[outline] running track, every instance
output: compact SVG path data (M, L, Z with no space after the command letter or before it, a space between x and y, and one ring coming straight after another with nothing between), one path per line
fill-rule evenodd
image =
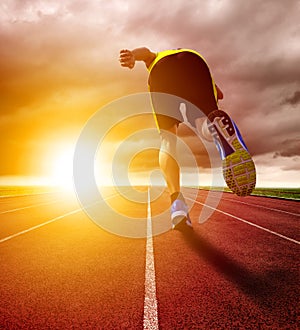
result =
M226 193L216 193L211 197L212 205L203 206L208 192L185 189L184 194L190 204L197 195L191 211L194 230L171 230L152 237L151 231L161 224L152 221L168 203L168 197L164 194L150 204L152 189L144 203L135 204L125 200L113 192L107 195L113 204L127 214L147 219L147 237L136 239L117 236L102 229L87 217L73 197L55 193L0 198L0 258L1 262L0 283L0 329L295 329L299 328L299 249L300 245L299 219L299 202L254 196L242 198ZM213 212L210 219L202 224L198 223L200 212L205 208ZM220 198L220 202L214 211L213 201Z

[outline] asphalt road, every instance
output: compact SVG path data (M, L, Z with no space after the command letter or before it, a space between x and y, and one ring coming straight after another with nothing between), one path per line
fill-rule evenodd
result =
M191 208L193 230L169 230L168 199L165 193L150 203L151 197L156 194L153 188L143 203L130 201L114 192L105 192L114 213L103 213L103 224L113 221L122 213L145 224L146 237L136 238L118 236L103 229L83 212L75 198L64 194L44 194L0 198L0 258L1 262L0 283L0 329L295 329L299 328L299 250L300 244L299 219L300 213L299 202L253 196L242 198L226 193L213 193L207 201L207 192L185 189L184 194ZM212 213L208 219L202 220L204 212Z

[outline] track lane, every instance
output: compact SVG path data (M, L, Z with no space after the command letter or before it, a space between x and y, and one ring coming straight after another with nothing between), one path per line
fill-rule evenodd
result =
M3 299L0 303L0 324L8 328L19 328L23 325L28 328L48 328L142 329L144 314L146 239L133 239L118 237L99 228L81 211L53 223L11 240L0 245L0 257L4 270L0 275L0 294ZM297 288L299 264L297 246L244 223L239 222L221 213L215 212L209 221L201 225L195 222L194 233L172 231L153 237L153 253L155 265L156 292L159 329L181 329L185 328L208 329L249 328L296 329ZM169 198L164 192L161 197L151 203L152 217L168 209ZM122 201L118 210L132 215L132 204ZM192 221L197 222L201 206L195 203L191 211ZM147 213L146 206L136 205L135 215L145 217ZM222 201L222 207L232 211L232 201ZM43 206L39 211L41 217L48 212ZM205 195L200 191L197 198L202 201ZM162 216L169 223L168 212ZM118 205L117 198L111 204ZM154 229L159 223L153 223Z
M6 210L0 212L0 215L3 214L16 212L21 210L33 208L46 205L53 204L58 202L57 200L53 200L55 201L44 202L32 204L25 206L15 208Z
M14 198L13 201L18 203L19 207L17 208L12 208L6 205L6 210L0 213L0 221L1 225L0 236L0 242L8 240L12 238L36 229L60 219L71 214L79 212L81 208L75 195L70 193L66 195L66 194L59 193L48 197L48 201L33 203L32 199L39 197L45 198L44 194L24 195L26 196L25 207L24 204L23 195L19 196L22 201L18 202L18 198ZM113 198L120 195L113 190L105 194L105 197L99 203L106 201L107 202L113 201ZM31 200L27 199L31 197Z
M244 201L231 199L227 198L223 198L223 201L227 201L231 202L259 208L269 211L273 211L290 215L300 217L299 207L300 206L295 203L298 203L299 202L291 201L288 206L288 204L281 205L280 203L276 203L273 207L255 204L255 201L251 199L252 202L246 202ZM280 205L285 207L288 208L289 211L288 211L278 208ZM294 212L291 212L291 210L295 204L295 210Z
M195 226L193 232L185 231L175 231L154 237L154 244L156 268L158 309L160 329L181 329L185 328L206 329L258 328L285 329L297 329L297 316L299 268L299 245L272 235L221 213L215 212L209 220L203 224L198 224L198 218L203 206L195 203L190 214ZM223 206L232 209L231 203L226 206L228 202L222 201Z
M85 214L81 212L70 216L1 244L0 249L1 264L6 266L0 275L1 291L0 324L6 328L32 328L36 329L53 328L65 329L69 328L86 329L114 329L121 328L126 329L143 328L143 320L145 255L145 239L130 239L115 236L104 231L93 223Z
M271 199L271 203L272 207L264 205L266 204L265 198L255 197L250 196L247 200L243 197L238 197L228 198L227 194L223 195L217 207L212 207L209 202L204 206L206 202L206 196L201 194L195 203L200 203L202 208L206 207L207 208L213 209L217 208L217 212L222 213L222 212L240 221L247 221L254 226L261 227L265 230L273 232L276 234L285 236L292 240L299 242L300 238L299 223L300 217L299 209L300 203L296 201L289 201L292 210L297 210L298 206L298 214L296 211L290 212L282 209L280 202L275 209L273 204L275 200ZM187 193L186 198L189 199L189 193ZM263 205L259 205L261 200L262 200ZM216 197L216 201L220 196Z
M246 217L244 214L242 218L231 213L238 213L231 209L229 213L224 211L219 208L212 207L206 204L200 203L202 202L195 201L196 204L198 204L204 208L209 208L213 210L218 213L220 213L231 218L244 223L261 230L289 241L296 244L300 245L300 241L296 239L300 239L299 233L294 230L298 228L294 223L287 228L286 219L283 222L281 217L279 218L280 224L276 223L276 217L273 216L272 223L268 221L261 221L260 217L264 216L260 214L255 216L256 218L253 222L253 210L246 212ZM256 222L263 223L269 227L275 227L275 231L257 224ZM280 233L281 232L286 232L287 236ZM247 220L244 218L249 218L249 215L251 220ZM260 221L256 221L258 217ZM295 239L290 237L290 236L295 237ZM188 201L192 199L187 198Z
M300 200L284 199L273 197L269 197L252 195L244 197L240 197L228 192L222 192L214 191L213 193L215 196L222 195L222 201L228 200L227 201L235 202L238 204L248 204L252 206L265 209L276 210L279 212L288 213L292 213L295 215L299 216L300 211L299 206ZM199 190L199 197L203 197L207 195L209 191L203 190ZM189 193L193 190L188 188L184 190Z
M44 194L26 195L4 196L0 196L0 208L0 212L5 212L14 209L16 209L33 205L57 200L58 198L62 198L63 195L58 193L53 193L49 194Z
M13 207L6 206L6 211L0 214L0 222L1 226L0 233L0 240L23 231L28 230L33 227L38 226L43 223L47 222L62 215L73 211L79 208L78 202L75 198L71 196L67 198L60 195L56 195L55 197L51 197L49 201L40 202L34 203L34 195L30 200L26 200L25 207L22 201L18 203L19 207L15 210L15 202ZM29 204L32 207L28 207Z

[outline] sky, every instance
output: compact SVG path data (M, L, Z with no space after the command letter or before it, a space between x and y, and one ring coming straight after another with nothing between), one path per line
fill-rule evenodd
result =
M202 54L208 63L213 77L225 95L219 106L228 112L239 126L256 164L258 186L285 187L300 187L300 135L299 131L300 115L300 39L300 2L295 0L278 1L270 0L241 1L237 0L176 0L153 2L146 0L112 1L92 0L55 0L49 1L27 0L3 0L0 4L0 123L1 139L0 184L28 182L34 177L64 180L72 165L72 152L80 134L89 118L109 104L131 95L147 92L147 71L141 62L132 70L121 68L118 59L120 49L146 46L155 52L175 48L191 48ZM109 172L114 153L123 142L127 153L137 149L134 138L124 142L132 131L131 126L146 129L153 127L152 117L131 119L122 125L118 125L109 133L98 157L103 179ZM138 178L158 167L156 150L146 151L131 158L129 167ZM190 147L198 165L205 175L208 168L197 138L184 126L180 131L180 136ZM182 165L187 175L194 171L192 163L187 162ZM157 144L157 136L153 133L153 145Z

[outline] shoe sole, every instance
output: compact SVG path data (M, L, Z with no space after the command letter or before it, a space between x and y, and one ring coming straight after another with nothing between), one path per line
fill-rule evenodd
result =
M208 115L209 122L208 127L214 139L214 141L220 154L222 160L223 176L227 185L231 190L234 193L239 196L246 196L250 195L255 187L256 181L256 171L254 163L248 150L235 123L231 120L227 113L221 110L215 110Z
M172 229L176 229L182 226L182 225L186 226L190 228L193 228L190 219L185 216L176 216L172 218Z

